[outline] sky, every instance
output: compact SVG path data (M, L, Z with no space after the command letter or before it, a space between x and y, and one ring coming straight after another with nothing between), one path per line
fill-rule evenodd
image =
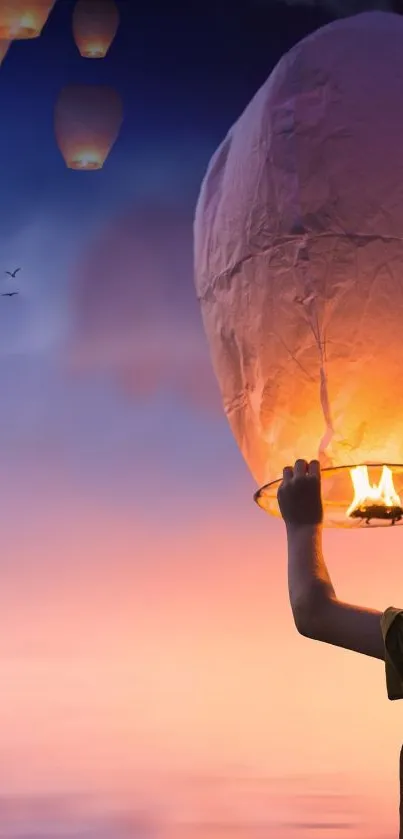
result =
M1 633L0 837L87 836L221 839L250 836L388 839L396 834L400 705L387 700L382 663L302 639L295 631L287 599L285 536L281 522L269 518L253 504L254 485L229 430L211 368L193 284L192 221L199 188L211 155L283 53L329 19L317 9L248 2L120 3L121 25L105 60L81 59L70 31L74 2L58 0L40 38L13 43L0 68L0 105L4 117L0 137L0 291L17 288L18 296L0 298L0 460L1 464L0 593ZM102 170L88 173L66 168L53 131L53 109L61 87L70 84L111 84L121 93L124 109L123 128ZM325 551L337 592L345 599L382 609L400 603L402 535L396 531L326 532ZM14 281L2 272L22 266Z

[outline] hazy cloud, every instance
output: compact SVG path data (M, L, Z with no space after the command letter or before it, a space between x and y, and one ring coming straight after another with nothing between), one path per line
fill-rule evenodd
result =
M192 213L173 208L151 207L122 214L99 232L83 256L73 279L73 331L69 350L70 358L77 369L111 374L130 397L142 399L157 391L168 389L198 408L219 409L218 388L212 370L193 283Z
M65 226L46 215L38 215L11 236L0 233L0 294L17 291L18 297L0 297L0 356L52 353L65 331L67 317L65 303L69 261L73 249L71 228ZM4 273L18 267L22 269L13 280Z
M155 833L154 819L146 814L133 810L129 812L123 808L119 811L109 812L102 812L99 803L83 796L53 795L34 796L14 795L16 796L0 796L0 839L54 839L58 837L62 839L154 839Z
M336 821L329 821L285 822L278 826L282 828L288 828L298 832L307 831L321 831L325 830L338 831L342 832L347 831L351 834L350 832L356 829L357 826L355 822L342 822L334 820Z
M360 805L355 795L339 793L335 795L327 790L327 779L306 777L296 781L292 778L238 777L229 773L219 777L213 773L204 775L159 776L157 772L152 779L152 791L147 808L133 795L125 799L108 801L106 796L64 795L32 796L0 796L0 839L80 839L161 839L165 836L176 839L204 836L208 839L256 836L291 838L309 833L313 836L326 834L349 837L357 836L357 830L366 828L359 818ZM301 791L314 782L317 790L314 794ZM250 797L253 792L260 798L262 807L256 809L257 800ZM307 799L308 811L300 808L302 799ZM296 797L301 800L296 807ZM345 810L351 811L349 819Z

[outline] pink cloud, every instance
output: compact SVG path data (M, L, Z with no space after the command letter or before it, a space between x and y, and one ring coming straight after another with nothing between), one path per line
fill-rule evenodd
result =
M5 839L35 839L39 836L54 836L68 839L173 839L203 835L209 839L225 839L229 837L244 837L261 833L270 839L280 836L284 839L294 839L304 833L321 836L329 831L334 839L347 839L357 836L357 818L344 821L333 816L326 819L312 818L314 807L310 809L311 820L276 821L272 817L281 804L278 786L286 797L288 809L294 807L288 779L256 777L251 783L247 776L243 779L230 774L219 777L208 775L193 779L189 776L160 778L155 776L153 782L153 806L141 807L140 799L126 806L124 801L110 801L109 806L103 795L3 795L0 799L0 838ZM357 801L351 794L348 798L352 810L357 814ZM261 799L260 808L253 804L256 795ZM139 792L132 797L139 799Z
M30 795L17 794L0 796L0 839L36 839L43 836L54 836L66 839L117 839L154 839L156 834L154 815L140 811L114 808L110 813L102 808L101 801L82 795Z
M173 208L150 207L131 210L117 217L99 231L79 263L73 282L73 328L71 357L79 370L96 370L112 374L128 394L135 398L144 398L161 389L170 389L194 407L220 411L218 387L212 370L193 283L192 222L191 213Z

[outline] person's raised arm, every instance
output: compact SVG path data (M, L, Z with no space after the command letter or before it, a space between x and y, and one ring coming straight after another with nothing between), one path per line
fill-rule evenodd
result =
M318 462L314 461L309 464L303 460L298 460L293 467L285 467L278 495L279 507L286 526L288 549L288 582L290 603L296 627L301 635L358 652L384 661L385 653L381 627L381 612L348 604L338 600L324 560L322 548L322 528L323 514L321 494L320 467Z

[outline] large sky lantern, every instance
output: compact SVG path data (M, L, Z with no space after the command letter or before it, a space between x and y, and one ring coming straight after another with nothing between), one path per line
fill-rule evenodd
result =
M54 123L57 143L68 168L83 171L101 170L118 136L123 119L123 105L119 94L113 87L94 85L71 85L62 89L55 106Z
M77 0L73 13L73 31L75 42L82 57L89 58L104 58L108 51L115 37L119 24L120 17L118 8L114 0Z
M0 40L15 40L36 38L40 36L56 0L0 0Z
M332 23L305 39L284 56L229 133L211 161L202 186L195 217L195 271L197 292L226 415L246 462L261 489L255 495L258 505L278 516L277 491L284 466L300 458L319 458L322 465L325 524L337 527L372 526L403 523L403 107L403 18L388 12L370 12Z

